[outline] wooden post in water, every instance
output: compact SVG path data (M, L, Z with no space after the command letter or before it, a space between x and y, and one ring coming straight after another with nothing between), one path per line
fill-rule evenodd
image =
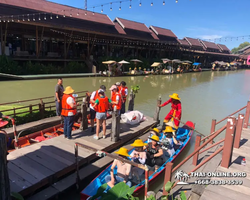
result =
M80 127L81 130L86 130L88 127L87 111L87 103L86 98L83 98L83 101L81 106L82 120Z
M164 180L163 191L163 195L167 195L169 193L165 190L165 186L168 181L171 181L172 173L173 164L172 162L168 162L165 167L165 175Z
M112 114L112 120L111 135L111 141L116 142L119 140L120 130L120 116L117 110L116 106L115 106L113 111Z
M233 146L235 134L236 117L229 117L227 123L227 127L225 136L224 149L223 147L222 159L221 166L227 168L228 168L231 162L232 155L233 151Z
M246 110L244 123L243 128L248 128L249 119L250 111L250 101L247 102L247 106Z
M238 117L237 125L236 126L236 130L234 144L234 148L238 148L240 147L241 135L243 126L244 118L244 114L239 114Z
M11 200L10 191L9 177L8 173L7 162L7 147L6 140L7 142L6 135L1 133L0 134L0 167L1 171L0 182L1 187L0 188L0 200Z
M194 150L197 150L199 148L201 139L201 135L197 135L196 138ZM193 165L196 166L197 166L198 159L199 155L199 152L197 152L193 157Z
M129 96L129 100L128 111L133 111L134 109L134 101L135 95L131 89L131 91Z
M160 124L159 115L161 107L160 109L159 105L161 105L161 96L159 96L157 100L157 105L154 117L153 119L156 121L157 121L158 124Z
M210 134L214 133L215 132L216 120L217 119L212 119L211 129ZM213 144L213 140L212 141L211 139L210 144Z

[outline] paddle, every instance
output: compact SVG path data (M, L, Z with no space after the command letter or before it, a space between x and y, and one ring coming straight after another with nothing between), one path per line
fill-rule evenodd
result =
M186 126L190 128L190 129L195 131L201 135L205 137L207 136L198 131L187 125L183 122L180 120L176 118L172 115L171 114L172 117Z

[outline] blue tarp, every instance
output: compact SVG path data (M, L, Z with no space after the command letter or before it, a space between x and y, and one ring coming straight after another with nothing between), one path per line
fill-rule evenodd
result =
M200 65L202 63L193 63L193 65Z

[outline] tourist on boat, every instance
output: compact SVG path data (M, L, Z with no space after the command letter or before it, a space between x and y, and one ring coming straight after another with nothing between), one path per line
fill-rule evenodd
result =
M94 120L96 117L96 112L94 108L93 109L93 105L94 105L97 98L99 97L98 92L99 91L101 90L105 92L106 90L106 86L102 85L101 85L99 89L100 90L93 91L90 97L90 116L91 132L94 133Z
M105 179L105 180L109 187L113 188L115 184L121 182L125 182L130 188L132 185L133 184L129 181L128 180L129 175L131 171L131 165L129 164L116 159L113 162L112 167L111 165L110 175L106 176ZM126 148L122 147L121 147L118 152L114 152L117 154L121 157L125 159L127 159L127 157L129 157L128 151ZM117 168L117 174L114 174L114 170L116 166Z
M163 130L164 134L161 140L162 147L164 154L163 159L164 157L164 161L165 161L169 158L175 153L174 144L179 144L179 143L176 139L173 133L174 133L174 129L173 131L172 127L169 126L168 125L164 131Z
M122 104L121 94L118 92L118 89L116 85L112 85L114 86L111 86L110 90L113 94L111 98L113 110L114 110L115 105L116 107L117 112L118 110L118 114L120 114L120 112Z
M63 82L62 78L58 78L57 83L55 87L55 96L56 110L56 114L57 116L61 116L61 112L62 104L61 102L64 90L64 88L62 84Z
M169 95L170 99L161 105L159 105L159 107L163 107L169 104L170 102L172 108L165 118L164 120L163 127L167 125L171 126L176 130L178 129L181 118L182 111L180 99L177 93L173 93L172 95Z
M149 143L153 141L150 139L153 135L155 135L159 137L160 136L160 132L158 128L155 128L151 129L149 133L150 133L150 138L148 140L148 144Z
M145 143L140 139L136 139L133 144L130 145L134 147L136 147L130 155L132 161L138 163L138 164L142 164L144 165L146 161L147 157L146 153L143 149L143 147L147 145L147 143ZM140 177L144 172L144 170L140 168L136 167L132 167L131 174L132 175L136 177L137 184L141 182Z
M159 167L163 164L163 160L162 155L163 157L163 151L161 147L158 143L159 143L159 137L155 135L154 135L150 137L151 141L146 148L144 145L144 150L146 150L147 157L146 162L147 165L151 167L155 167L155 171L157 171Z
M68 86L63 93L65 93L64 94L62 98L62 110L61 114L64 118L64 137L68 139L72 139L71 132L72 132L72 128L74 123L74 119L77 112L77 107L78 103L76 103L75 99L72 94L74 93L74 90L69 86Z
M126 86L126 82L125 81L121 81L120 93L122 98L122 101L121 114L124 114L125 112L125 108L126 100L128 93L128 88Z
M96 100L94 106L93 104L93 109L95 109L96 113L96 121L97 119L96 128L96 136L95 134L94 139L98 140L99 139L99 135L100 125L102 125L103 129L103 137L105 140L106 136L106 126L107 112L109 108L109 104L111 103L111 100L106 97L104 92L101 88L98 92L99 97Z

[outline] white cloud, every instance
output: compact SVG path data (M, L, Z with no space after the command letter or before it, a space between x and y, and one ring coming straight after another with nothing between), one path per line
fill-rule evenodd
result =
M218 39L224 37L221 35L201 35L197 37L204 40L211 40Z

